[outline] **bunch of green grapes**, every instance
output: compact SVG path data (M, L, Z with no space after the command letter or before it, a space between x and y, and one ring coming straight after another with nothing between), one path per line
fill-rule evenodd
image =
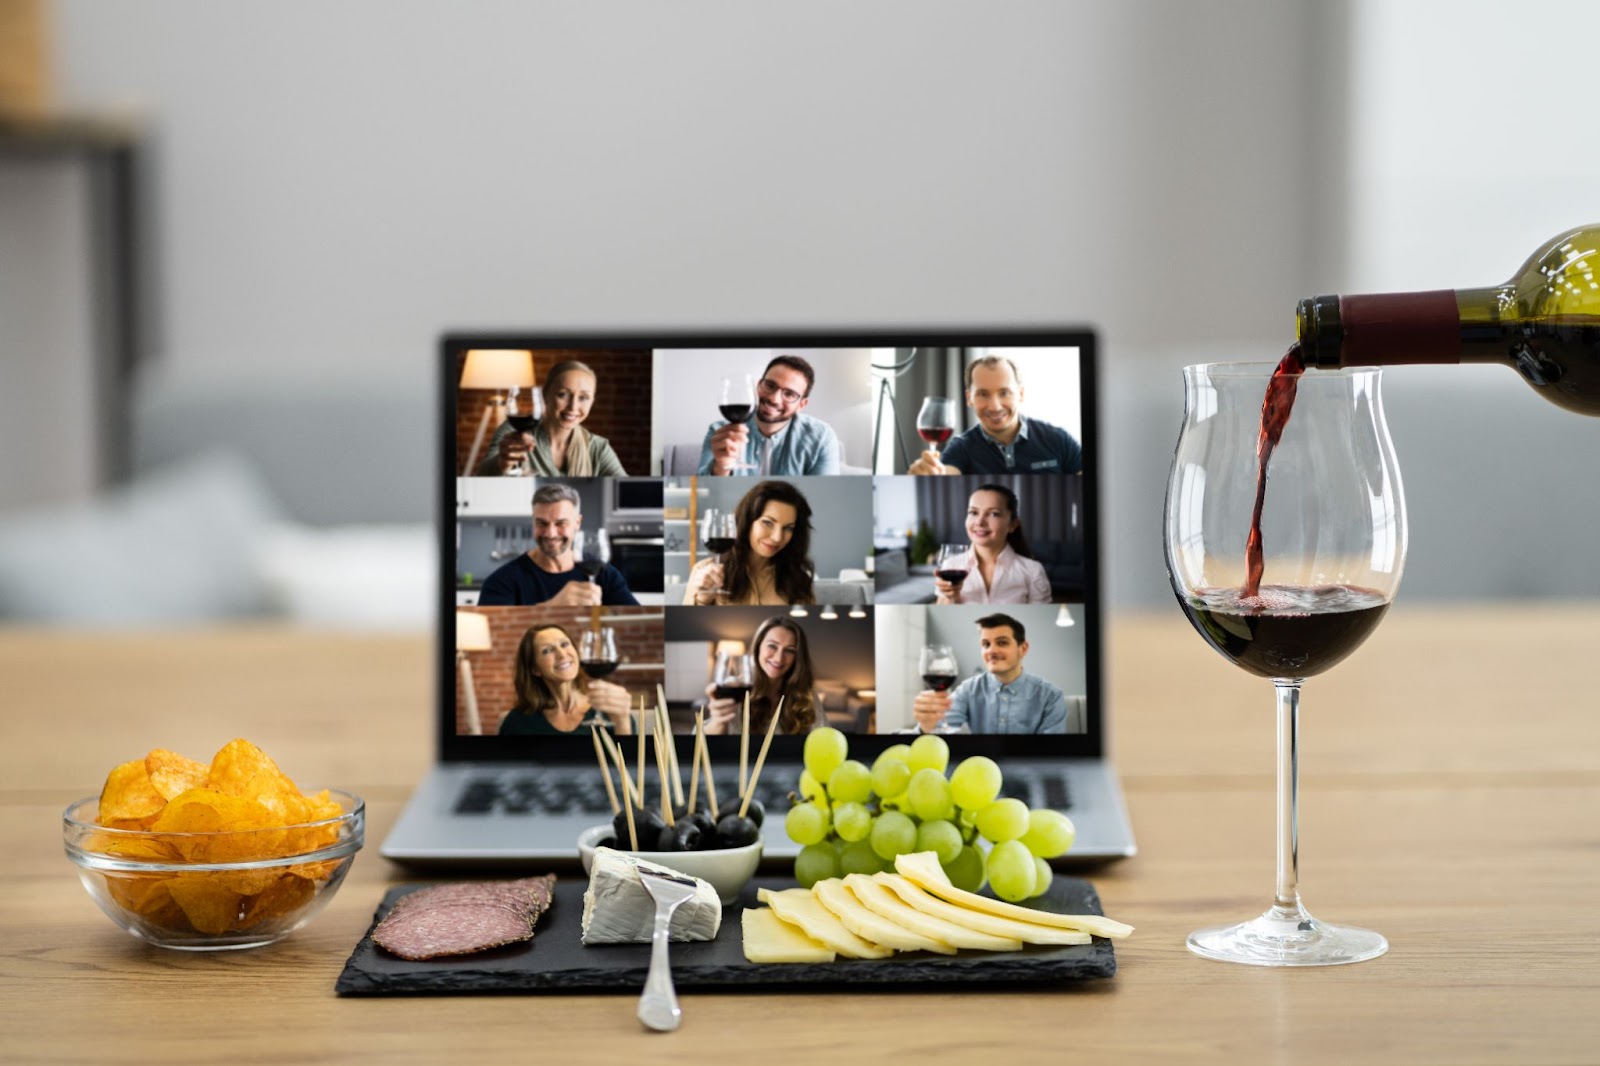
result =
M1067 815L1051 809L1030 810L1020 799L1001 799L1002 772L994 760L979 755L962 760L947 777L949 747L939 735L925 734L908 744L896 744L880 754L871 767L848 757L848 738L835 728L813 730L804 745L804 765L794 802L785 819L786 832L802 849L795 862L795 877L804 888L829 877L892 870L896 855L933 850L953 885L974 892L988 883L998 898L1015 903L1045 893L1053 876L1047 860L1064 854L1074 842L1075 830Z

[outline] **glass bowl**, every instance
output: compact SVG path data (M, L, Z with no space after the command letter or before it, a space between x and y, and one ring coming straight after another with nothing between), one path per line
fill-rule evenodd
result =
M736 848L683 852L629 851L625 847L616 849L643 860L708 882L717 892L724 906L735 903L744 887L758 869L762 856L762 841L759 837L754 843ZM611 824L590 827L580 834L577 841L582 865L586 873L590 870L596 848L614 833Z
M135 937L164 948L199 951L256 947L273 943L307 924L335 894L364 841L365 808L361 797L330 788L327 793L345 812L336 817L296 825L234 832L166 832L106 828L95 824L100 798L92 795L70 805L63 814L64 845L88 894L113 921Z

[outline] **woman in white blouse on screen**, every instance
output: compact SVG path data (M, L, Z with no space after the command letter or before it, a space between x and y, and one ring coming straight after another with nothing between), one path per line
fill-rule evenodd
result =
M936 604L1014 604L1051 602L1051 587L1043 566L1033 559L1020 523L1017 496L1008 488L998 484L983 484L971 494L964 524L971 546L967 554L968 576L958 586L935 576Z

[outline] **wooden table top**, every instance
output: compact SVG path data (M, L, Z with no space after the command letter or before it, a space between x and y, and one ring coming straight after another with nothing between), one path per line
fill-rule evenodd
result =
M746 1049L768 1063L910 1059L1121 1062L1593 1063L1600 1060L1600 722L1595 712L1600 605L1411 607L1398 604L1368 646L1338 669L1307 684L1302 704L1301 890L1313 914L1383 931L1392 947L1384 958L1354 966L1288 971L1218 964L1189 955L1183 938L1193 928L1252 916L1268 905L1273 875L1273 735L1271 686L1226 666L1176 613L1118 618L1109 635L1116 750L1141 853L1090 872L1109 914L1138 927L1118 948L1118 976L1079 986L987 992L685 993L683 1029L667 1035L640 1032L631 995L337 999L333 983L389 883L407 878L375 852L429 758L430 651L427 638L334 636L266 626L135 636L1 629L0 829L9 861L0 877L0 1061L120 1063L621 1061L625 1056L698 1064L720 1049ZM277 945L252 951L191 954L150 949L113 926L81 890L61 849L59 813L71 799L97 791L109 767L162 745L203 759L235 735L254 739L299 780L335 783L367 797L369 845L336 898L308 928Z

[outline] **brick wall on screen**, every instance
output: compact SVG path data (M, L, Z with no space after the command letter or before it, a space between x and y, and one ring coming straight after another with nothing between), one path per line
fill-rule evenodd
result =
M519 607L462 608L489 617L492 649L486 652L467 652L472 668L480 717L485 734L495 734L501 717L514 706L516 699L514 682L515 654L524 634L534 625L562 624L577 642L582 631L591 627L594 616L639 618L632 622L605 622L614 631L620 663L652 666L644 670L620 670L608 679L627 688L632 695L646 694L653 705L657 684L664 681L664 629L660 608L639 607L571 608L533 606ZM457 733L467 732L465 700L462 675L457 670Z
M598 350L534 350L535 375L542 388L553 365L570 358L584 362L594 369L598 378L595 402L584 424L587 430L608 439L629 476L649 475L651 354L648 349ZM497 394L481 390L458 390L456 427L457 471L464 470L482 416ZM479 457L480 462L495 426L489 425ZM457 353L457 382L466 352ZM521 413L528 413L525 399L519 401Z

